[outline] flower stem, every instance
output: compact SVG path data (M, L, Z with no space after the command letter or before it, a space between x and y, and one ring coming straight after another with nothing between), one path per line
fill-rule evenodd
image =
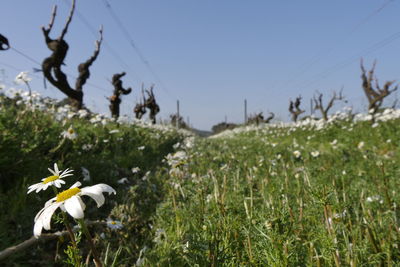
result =
M31 87L30 86L28 82L26 80L25 83L27 86L29 90L29 99L30 97L29 101L31 108L33 106L32 95Z
M69 234L71 241L72 245L76 248L77 248L76 239L75 241L75 236L69 223L66 215L64 211L61 211L61 213L63 217L63 221ZM54 186L52 186L53 190L56 196L58 193L58 191L56 187Z
M81 228L89 242L89 243L93 256L96 267L102 267L102 264L99 258L93 242L92 238L88 229L83 219L78 219L78 222Z
M67 230L73 247L75 250L78 249L76 241L75 236L70 225L68 221L68 219L65 212L63 211L61 211L62 216L63 218L63 222L66 227ZM54 186L52 186L54 192L57 197L58 192L57 188ZM75 262L78 263L79 261L79 260L76 254L74 252Z

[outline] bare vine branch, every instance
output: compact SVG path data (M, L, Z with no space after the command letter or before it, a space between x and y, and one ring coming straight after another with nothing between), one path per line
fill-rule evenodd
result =
M154 87L154 85L152 85L150 89L151 90L146 90L148 97L145 101L144 103L146 107L146 108L150 109L150 113L149 115L150 119L154 125L156 122L156 113L157 115L160 111L160 108L156 101L155 96L153 91Z
M72 20L75 8L75 0L72 0L72 6L64 27L58 38L54 39L50 38L49 34L53 27L57 11L57 6L54 7L52 13L50 21L46 29L43 25L42 30L47 47L52 51L51 55L43 60L42 65L42 70L45 77L50 83L66 95L67 95L73 107L80 110L83 106L83 94L82 87L86 82L90 75L89 68L96 59L100 51L100 47L102 40L102 27L100 30L100 37L96 44L95 50L93 56L86 61L78 66L79 74L75 84L75 88L72 88L69 83L66 75L62 70L62 66L66 57L69 47L68 43L64 39L65 35Z
M142 83L142 100L138 102L135 106L133 111L134 111L136 119L141 119L146 112L146 107L145 103L146 101L144 93L144 86Z
M65 25L60 36L60 37L62 40L67 32L68 28L70 24L71 23L75 8L75 0L72 0L72 4L70 12Z
M295 123L297 120L299 115L300 115L306 111L300 108L301 100L302 99L300 95L299 97L296 98L295 102L294 102L290 100L289 111L292 115L292 119Z
M375 60L370 71L368 71L368 75L363 65L363 61L361 58L361 63L360 65L362 73L361 76L362 80L362 84L363 90L367 98L369 103L368 110L374 115L381 107L383 103L384 98L385 98L398 89L398 85L392 88L390 88L396 81L387 81L382 88L379 85L378 79L374 75L375 68L376 64ZM373 84L375 83L375 89Z
M113 75L112 79L112 83L114 87L113 96L109 97L110 103L109 107L111 112L112 117L116 119L119 117L120 111L120 105L121 101L120 96L121 94L128 95L132 90L131 88L125 89L123 88L121 78L127 73L123 72L118 74L118 73Z
M63 237L68 235L68 231L66 230L64 231L59 231L54 233L44 234L41 235L37 238L33 236L30 238L14 246L9 247L0 252L0 261L1 261L14 254L24 250L39 242L45 242L56 239L60 237ZM106 225L106 222L96 221L93 221L85 223L89 226L92 225ZM79 228L75 227L73 230L75 233Z
M76 81L76 83L75 87L77 91L82 91L82 88L85 83L90 76L90 73L89 68L97 58L100 52L100 49L103 38L103 27L101 26L99 33L100 35L99 40L96 40L95 45L95 50L93 54L87 61L80 64L78 66L79 75Z
M341 89L338 96L335 92L334 92L326 107L324 107L323 100L323 95L322 93L318 93L318 99L315 95L313 98L315 106L315 109L319 109L321 113L323 118L325 121L328 120L328 113L331 108L332 108L335 101L343 100L344 98L342 94L342 89Z

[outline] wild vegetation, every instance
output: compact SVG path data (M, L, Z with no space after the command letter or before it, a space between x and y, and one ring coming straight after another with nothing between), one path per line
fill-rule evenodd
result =
M400 262L399 187L400 110L383 107L384 100L399 88L394 81L388 81L381 87L374 76L375 62L368 73L361 62L362 89L368 101L368 114L353 114L350 109L328 115L336 101L346 101L341 91L324 104L322 92L313 96L314 109L321 113L321 119L304 116L300 95L288 103L292 123L274 122L274 112L265 119L262 112L251 115L242 126L226 122L213 126L214 136L205 139L194 135L179 113L170 116L172 126L156 124L156 116L160 111L152 87L147 90L142 89L142 98L133 109L135 121L120 115L121 94L130 94L133 90L122 86L123 72L114 74L112 81L114 88L110 101L111 118L90 112L83 103L83 87L90 76L89 68L99 56L103 35L102 28L92 56L78 66L79 74L73 89L62 69L69 47L64 38L74 15L75 0L59 37L51 40L50 35L56 16L54 7L48 26L42 28L46 44L53 54L43 60L42 71L45 78L68 97L67 101L60 102L40 96L30 88L28 75L23 72L17 78L29 91L0 87L0 222L0 266L116 266L395 266ZM0 34L0 50L10 49L9 40ZM140 121L148 108L150 123Z
M106 204L99 209L89 208L85 211L85 217L96 223L89 225L102 261L105 265L124 266L183 266L187 265L270 266L314 265L321 266L393 265L399 261L399 197L397 193L399 169L399 110L389 109L373 114L352 114L348 111L330 116L327 121L310 119L292 123L268 124L245 126L225 131L211 138L197 138L172 128L111 120L82 111L74 113L48 99L32 98L27 92L15 94L13 99L2 95L0 118L1 136L1 195L1 249L28 239L32 235L33 219L44 201L52 196L47 192L26 195L27 187L47 175L45 170L56 162L62 169L71 168L83 184L105 183L116 189L117 194L106 198ZM17 251L6 259L11 265L46 265L63 264L67 259L63 252L68 244L68 237L39 242L30 249ZM82 241L79 254L84 262L89 252L89 247ZM64 229L53 219L51 232ZM64 179L69 185L75 182Z
M112 186L118 194L108 197L104 206L99 209L87 208L85 217L94 221L117 218L110 216L110 210L117 209L126 201L137 201L141 203L140 210L131 214L128 220L124 219L127 228L136 230L130 236L138 240L133 243L140 247L142 235L149 235L148 222L161 193L156 187L148 187L149 182L142 178L155 175L164 157L173 150L173 145L182 140L186 133L164 126L153 126L143 123L122 123L123 116L119 122L83 110L74 113L69 106L58 106L56 102L49 99L42 99L34 92L8 90L1 96L0 121L0 148L1 158L0 209L2 213L0 220L0 244L1 250L26 240L32 236L34 218L46 201L55 194L50 190L27 194L28 186L37 183L43 178L49 176L47 168L52 168L55 162L62 171L68 168L73 170L74 178L65 177L66 184L62 189L66 189L78 180L85 186L102 183ZM65 260L63 253L69 240L56 240L49 242L39 242L34 248L12 253L7 261L11 265L45 265L52 266ZM122 242L122 236L113 233L105 227L100 227L95 235L99 246L106 248L110 241L103 243L98 240L101 233L105 233ZM63 230L63 226L58 224L56 218L52 223L52 231ZM134 193L138 196L128 195L128 192ZM137 256L133 251L132 257ZM104 254L105 250L100 249Z

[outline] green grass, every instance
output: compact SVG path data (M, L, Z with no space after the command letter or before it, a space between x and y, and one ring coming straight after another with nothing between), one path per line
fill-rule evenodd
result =
M400 260L399 197L399 160L400 128L398 118L374 125L366 121L357 123L346 120L337 120L320 129L311 126L254 128L217 138L189 138L174 130L158 130L153 128L110 122L105 125L93 124L87 120L74 118L58 122L50 112L30 112L3 99L0 114L0 212L0 250L29 238L32 234L33 218L46 200L52 197L51 192L26 195L27 187L48 175L47 169L56 161L62 169L71 168L75 170L75 179L66 179L69 185L82 178L80 167L88 168L93 180L83 185L106 183L117 189L117 196L106 197L106 205L97 210L93 202L88 202L85 217L91 220L104 220L107 216L122 222L123 229L114 230L101 226L91 228L103 261L110 266L131 266L140 261L145 266L396 266ZM40 265L62 265L63 250L68 242L60 240L40 244L28 250L20 252L7 260L9 266ZM65 140L59 135L72 124L79 137L74 140ZM128 177L129 184L124 186L116 182L123 177ZM81 247L84 260L88 251L83 241ZM53 221L52 230L63 229ZM130 170L137 166L142 170L135 174ZM91 150L82 149L89 143ZM54 260L57 252L62 258ZM118 129L116 133L109 132Z
M36 214L43 206L47 200L54 196L51 189L37 193L26 194L29 185L40 182L42 178L51 175L46 168L53 168L53 164L57 163L60 169L70 168L74 170L74 176L65 178L66 185L62 188L66 189L78 180L85 186L101 183L105 183L117 189L117 195L108 197L104 206L97 210L95 203L87 198L88 202L84 217L90 220L105 220L113 208L134 198L131 195L127 196L127 192L135 192L141 200L149 198L151 202L143 211L140 219L130 226L142 232L135 236L142 240L141 235L148 232L143 225L147 225L150 215L158 200L155 193L147 194L146 190L142 191L142 177L150 170L150 175L157 171L164 157L173 150L172 146L183 138L182 134L170 129L159 130L154 128L110 122L105 125L91 123L85 119L74 118L56 121L52 112L33 112L21 105L17 106L13 100L2 98L0 116L0 213L0 250L21 242L31 237L33 232L33 220ZM7 261L12 266L39 264L52 266L57 253L61 255L61 260L56 260L57 264L61 264L63 257L63 251L66 247L67 242L40 243L37 247L20 252ZM114 240L124 238L103 227L95 230L98 244L103 250L103 257L109 242L118 245L109 247L109 253L112 254L119 250L118 242ZM74 140L64 139L60 134L72 125L78 137ZM81 166L90 171L91 181L87 182L83 181ZM62 230L62 225L58 225L53 219L52 231ZM126 176L130 182L126 185L121 185L117 181ZM111 235L104 240L100 240L99 236L103 231ZM139 167L140 171L136 174L130 170L135 167ZM136 193L135 188L141 189ZM60 248L56 251L58 244ZM139 251L132 253L136 255Z
M164 240L157 242L147 254L146 258L148 265L197 266L332 266L339 265L360 266L395 265L400 260L399 245L399 195L397 191L399 184L399 138L396 133L400 130L398 119L380 124L374 129L369 122L352 123L345 121L339 121L319 131L306 127L289 130L276 128L248 131L234 136L199 140L194 149L189 151L190 156L186 168L188 178L170 178L181 187L166 185L167 196L157 210L154 228L166 231ZM298 158L292 153L298 149L302 156ZM317 150L320 155L316 158L310 154ZM361 141L366 145L359 148ZM336 139L337 145L330 144Z

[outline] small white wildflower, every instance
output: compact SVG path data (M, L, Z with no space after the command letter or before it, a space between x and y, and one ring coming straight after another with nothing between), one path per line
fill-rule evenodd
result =
M297 157L297 159L301 157L301 152L297 150L293 151L293 155L294 155L296 159Z
M77 138L77 135L75 131L72 126L72 125L67 129L69 130L64 131L61 133L62 137L68 139L73 140Z
M21 72L16 76L15 81L18 84L23 84L27 83L31 81L31 79L28 75L29 72L27 71L23 71Z
M106 224L107 222L107 227L113 230L118 230L123 228L123 226L121 222L116 220L112 220L111 218L107 218Z
M82 145L82 150L87 151L92 150L90 149L94 146L91 144L86 144Z
M32 191L36 191L36 194L37 193L42 190L46 190L49 186L54 186L60 189L61 185L61 184L65 184L65 181L61 179L70 176L74 175L70 173L74 170L70 170L67 167L67 169L63 171L60 171L56 163L54 163L54 170L53 170L49 168L48 169L53 175L42 179L42 182L29 186L27 194L31 193Z
M137 148L140 152L141 151L145 149L145 146L141 146Z
M122 184L130 183L129 182L129 181L127 177L124 177L120 179L117 181L117 183Z
M357 144L358 149L362 149L364 147L365 143L362 141L360 142L359 142L358 146Z
M380 202L378 203L383 204L383 201L381 197L382 196L376 195L369 197L366 198L366 201L371 203L372 202Z
M174 149L178 149L179 148L181 144L179 142L173 145L173 147Z
M316 158L317 157L321 154L320 153L319 151L312 151L311 153L312 157Z
M80 118L84 118L88 116L89 114L89 112L88 111L84 109L80 109L80 111L79 109L77 113L79 117Z
M84 167L81 167L83 178L84 176L83 181L87 182L91 180L90 174L89 170Z
M132 173L134 173L134 174L139 172L140 170L140 168L139 167L135 167L131 169Z

